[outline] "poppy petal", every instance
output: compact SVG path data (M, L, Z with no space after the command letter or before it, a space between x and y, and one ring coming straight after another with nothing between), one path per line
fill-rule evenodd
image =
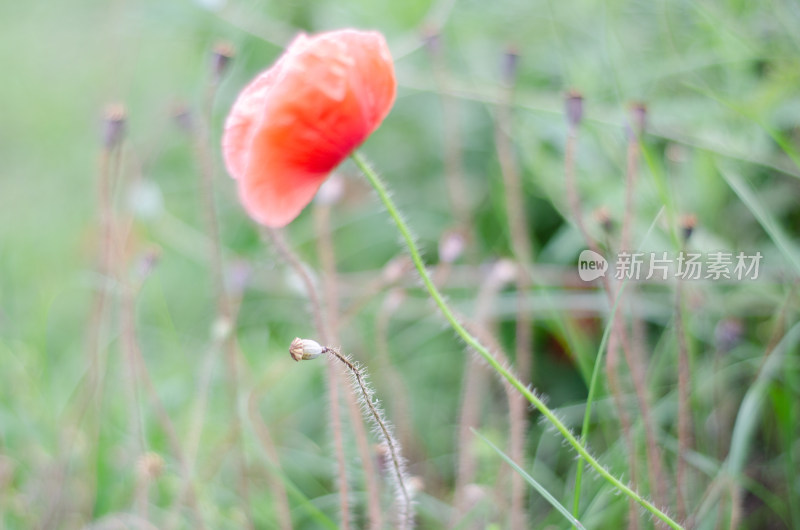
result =
M259 76L244 89L235 103L228 117L223 138L223 150L228 170L239 182L240 197L247 211L257 222L270 226L283 226L295 218L309 202L330 172L375 130L388 113L394 100L396 87L392 62L385 40L379 33L343 30L310 37L302 35L295 39L281 59L270 69Z

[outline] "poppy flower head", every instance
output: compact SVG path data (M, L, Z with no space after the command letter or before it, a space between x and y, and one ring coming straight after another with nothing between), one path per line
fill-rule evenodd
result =
M259 223L273 227L284 226L293 220L312 199L318 188L331 172L380 125L394 102L396 87L392 60L384 38L380 33L352 30L340 30L312 36L299 35L275 64L255 78L239 95L226 120L222 143L224 159L229 172L238 182L240 198L248 214Z

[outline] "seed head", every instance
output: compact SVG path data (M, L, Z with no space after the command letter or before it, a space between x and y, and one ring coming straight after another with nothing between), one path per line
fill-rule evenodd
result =
M565 101L565 111L570 127L578 127L582 121L583 111L583 97L577 90L571 90L566 94Z
M124 135L125 129L125 124L127 115L125 107L122 104L116 103L106 107L104 115L104 129L103 138L105 149L111 149L119 143Z
M693 233L697 223L697 219L696 215L692 214L686 214L681 217L680 221L680 225L682 230L682 234L684 241L688 241L691 237Z
M508 47L503 56L502 65L502 81L508 86L513 86L515 82L519 63L519 53L516 47L512 45Z
M633 102L630 107L630 127L629 131L633 137L639 137L644 133L647 123L647 107L645 103L641 102Z
M603 206L594 211L594 218L603 229L607 233L612 233L614 229L614 223L610 215L609 211L607 207Z
M220 42L215 45L212 54L212 70L216 79L218 80L222 77L235 53L233 46L227 42Z
M289 349L290 354L293 359L298 362L302 360L309 360L317 358L327 350L317 342L310 339L305 339L295 338L292 342Z

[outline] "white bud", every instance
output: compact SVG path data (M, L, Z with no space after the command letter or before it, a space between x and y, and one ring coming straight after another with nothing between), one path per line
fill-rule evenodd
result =
M295 338L292 342L289 349L290 354L295 361L308 360L316 358L327 350L317 342L310 339L305 339Z

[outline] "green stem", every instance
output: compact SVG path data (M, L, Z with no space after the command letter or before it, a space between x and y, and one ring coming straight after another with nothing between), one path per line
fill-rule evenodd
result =
M491 353L472 336L458 320L430 278L410 230L398 211L385 186L360 153L354 151L352 158L374 188L401 234L411 255L412 260L427 290L441 312L452 328L466 344L480 354L489 365L513 386L532 404L537 408L575 450L584 459L608 482L674 529L682 529L683 527L643 497L615 477L598 462L559 419L550 408L507 369L500 364Z

